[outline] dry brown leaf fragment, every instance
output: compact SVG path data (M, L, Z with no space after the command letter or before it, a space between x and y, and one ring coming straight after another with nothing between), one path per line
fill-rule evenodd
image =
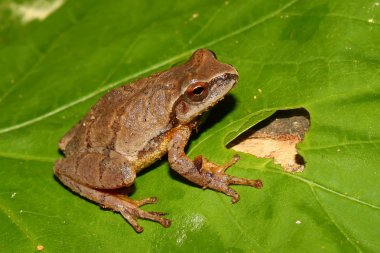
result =
M279 111L267 119L261 122L241 135L228 146L235 150L254 155L261 158L272 158L276 164L281 165L284 170L288 172L302 172L305 164L303 159L297 152L296 145L302 141L310 125L310 117L308 113L305 109L297 109L293 110Z

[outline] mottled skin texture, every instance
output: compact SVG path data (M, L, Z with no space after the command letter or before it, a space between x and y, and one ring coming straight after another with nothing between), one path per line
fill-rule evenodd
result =
M219 62L211 51L204 49L199 49L192 56L189 61L184 64L112 90L104 96L93 106L88 114L61 139L59 146L66 158L58 160L54 168L55 175L67 186L75 192L105 207L121 213L138 233L144 229L137 224L137 218L149 219L160 223L165 227L170 226L170 220L163 217L163 213L142 211L139 207L143 205L156 202L155 197L145 199L137 201L130 199L125 195L121 195L112 190L130 186L135 182L136 173L150 165L167 153L171 168L190 181L203 187L222 192L232 197L233 204L239 200L239 195L228 186L232 184L243 184L259 188L263 185L260 180L251 180L238 178L224 174L225 170L237 161L238 157L234 156L230 162L220 166L209 161L205 158L199 156L192 160L187 157L184 150L192 131L198 124L198 116L221 100L235 84L238 78L238 73L232 66Z

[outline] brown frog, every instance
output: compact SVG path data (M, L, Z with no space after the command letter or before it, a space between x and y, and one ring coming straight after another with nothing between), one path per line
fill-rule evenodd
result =
M238 73L234 67L218 61L214 53L206 49L198 49L186 63L110 91L95 104L87 115L64 136L58 145L66 157L58 160L54 168L55 176L73 191L101 205L120 213L133 227L138 233L144 230L137 222L138 218L147 219L158 222L165 227L170 227L171 221L163 217L164 213L143 211L140 206L156 202L158 198L154 197L138 200L133 200L115 190L133 185L138 172L152 164L167 153L170 167L186 179L202 187L222 192L232 197L232 203L239 201L239 194L228 186L232 184L248 185L258 188L262 187L262 181L239 178L225 174L225 170L239 160L236 154L230 161L222 165L218 165L199 155L193 160L186 156L184 150L192 132L199 124L199 116L218 102L233 88L238 79Z

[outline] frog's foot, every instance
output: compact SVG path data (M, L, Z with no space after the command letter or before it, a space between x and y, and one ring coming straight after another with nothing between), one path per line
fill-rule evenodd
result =
M138 208L146 204L151 204L156 202L158 198L154 197L138 200L133 200L129 198L125 195L120 195L112 193L112 192L95 189L89 187L78 183L68 177L63 175L59 175L60 180L67 186L82 196L100 204L101 207L113 210L113 211L118 212L131 224L135 231L139 233L143 231L142 227L138 225L137 220L138 218L150 220L160 223L163 227L168 227L172 224L170 220L162 217L166 213L158 212L149 212Z
M157 197L152 197L139 200L135 200L131 199L126 195L118 195L118 197L138 207L148 204L152 204L157 202Z
M138 225L137 220L138 218L150 220L160 223L163 227L169 227L171 224L171 220L161 217L167 214L166 213L160 212L148 212L138 208L143 205L148 204L155 203L158 199L154 197L141 200L134 200L130 199L126 201L124 196L120 203L116 204L118 207L113 206L107 207L118 212L131 224L135 231L139 233L143 231L142 227Z
M231 160L224 164L218 165L201 156L196 157L194 160L194 164L198 170L200 174L203 174L203 176L208 178L206 185L202 185L204 189L209 188L218 191L222 192L231 197L232 203L236 203L240 198L238 193L228 186L231 185L246 185L251 186L257 188L262 188L263 184L261 180L257 179L256 180L250 179L241 178L228 175L224 173L227 169L236 163L239 159L239 155L234 155Z

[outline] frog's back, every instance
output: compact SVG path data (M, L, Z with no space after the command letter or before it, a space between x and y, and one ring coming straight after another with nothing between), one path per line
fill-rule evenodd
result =
M111 91L105 95L92 107L90 111L78 125L75 130L71 135L65 150L65 154L90 150L113 150L128 157L130 160L137 160L138 153L148 148L152 144L152 140L157 139L161 135L172 127L171 116L171 110L175 101L176 94L178 93L178 84L169 83L158 75L154 75L131 84L122 86Z

